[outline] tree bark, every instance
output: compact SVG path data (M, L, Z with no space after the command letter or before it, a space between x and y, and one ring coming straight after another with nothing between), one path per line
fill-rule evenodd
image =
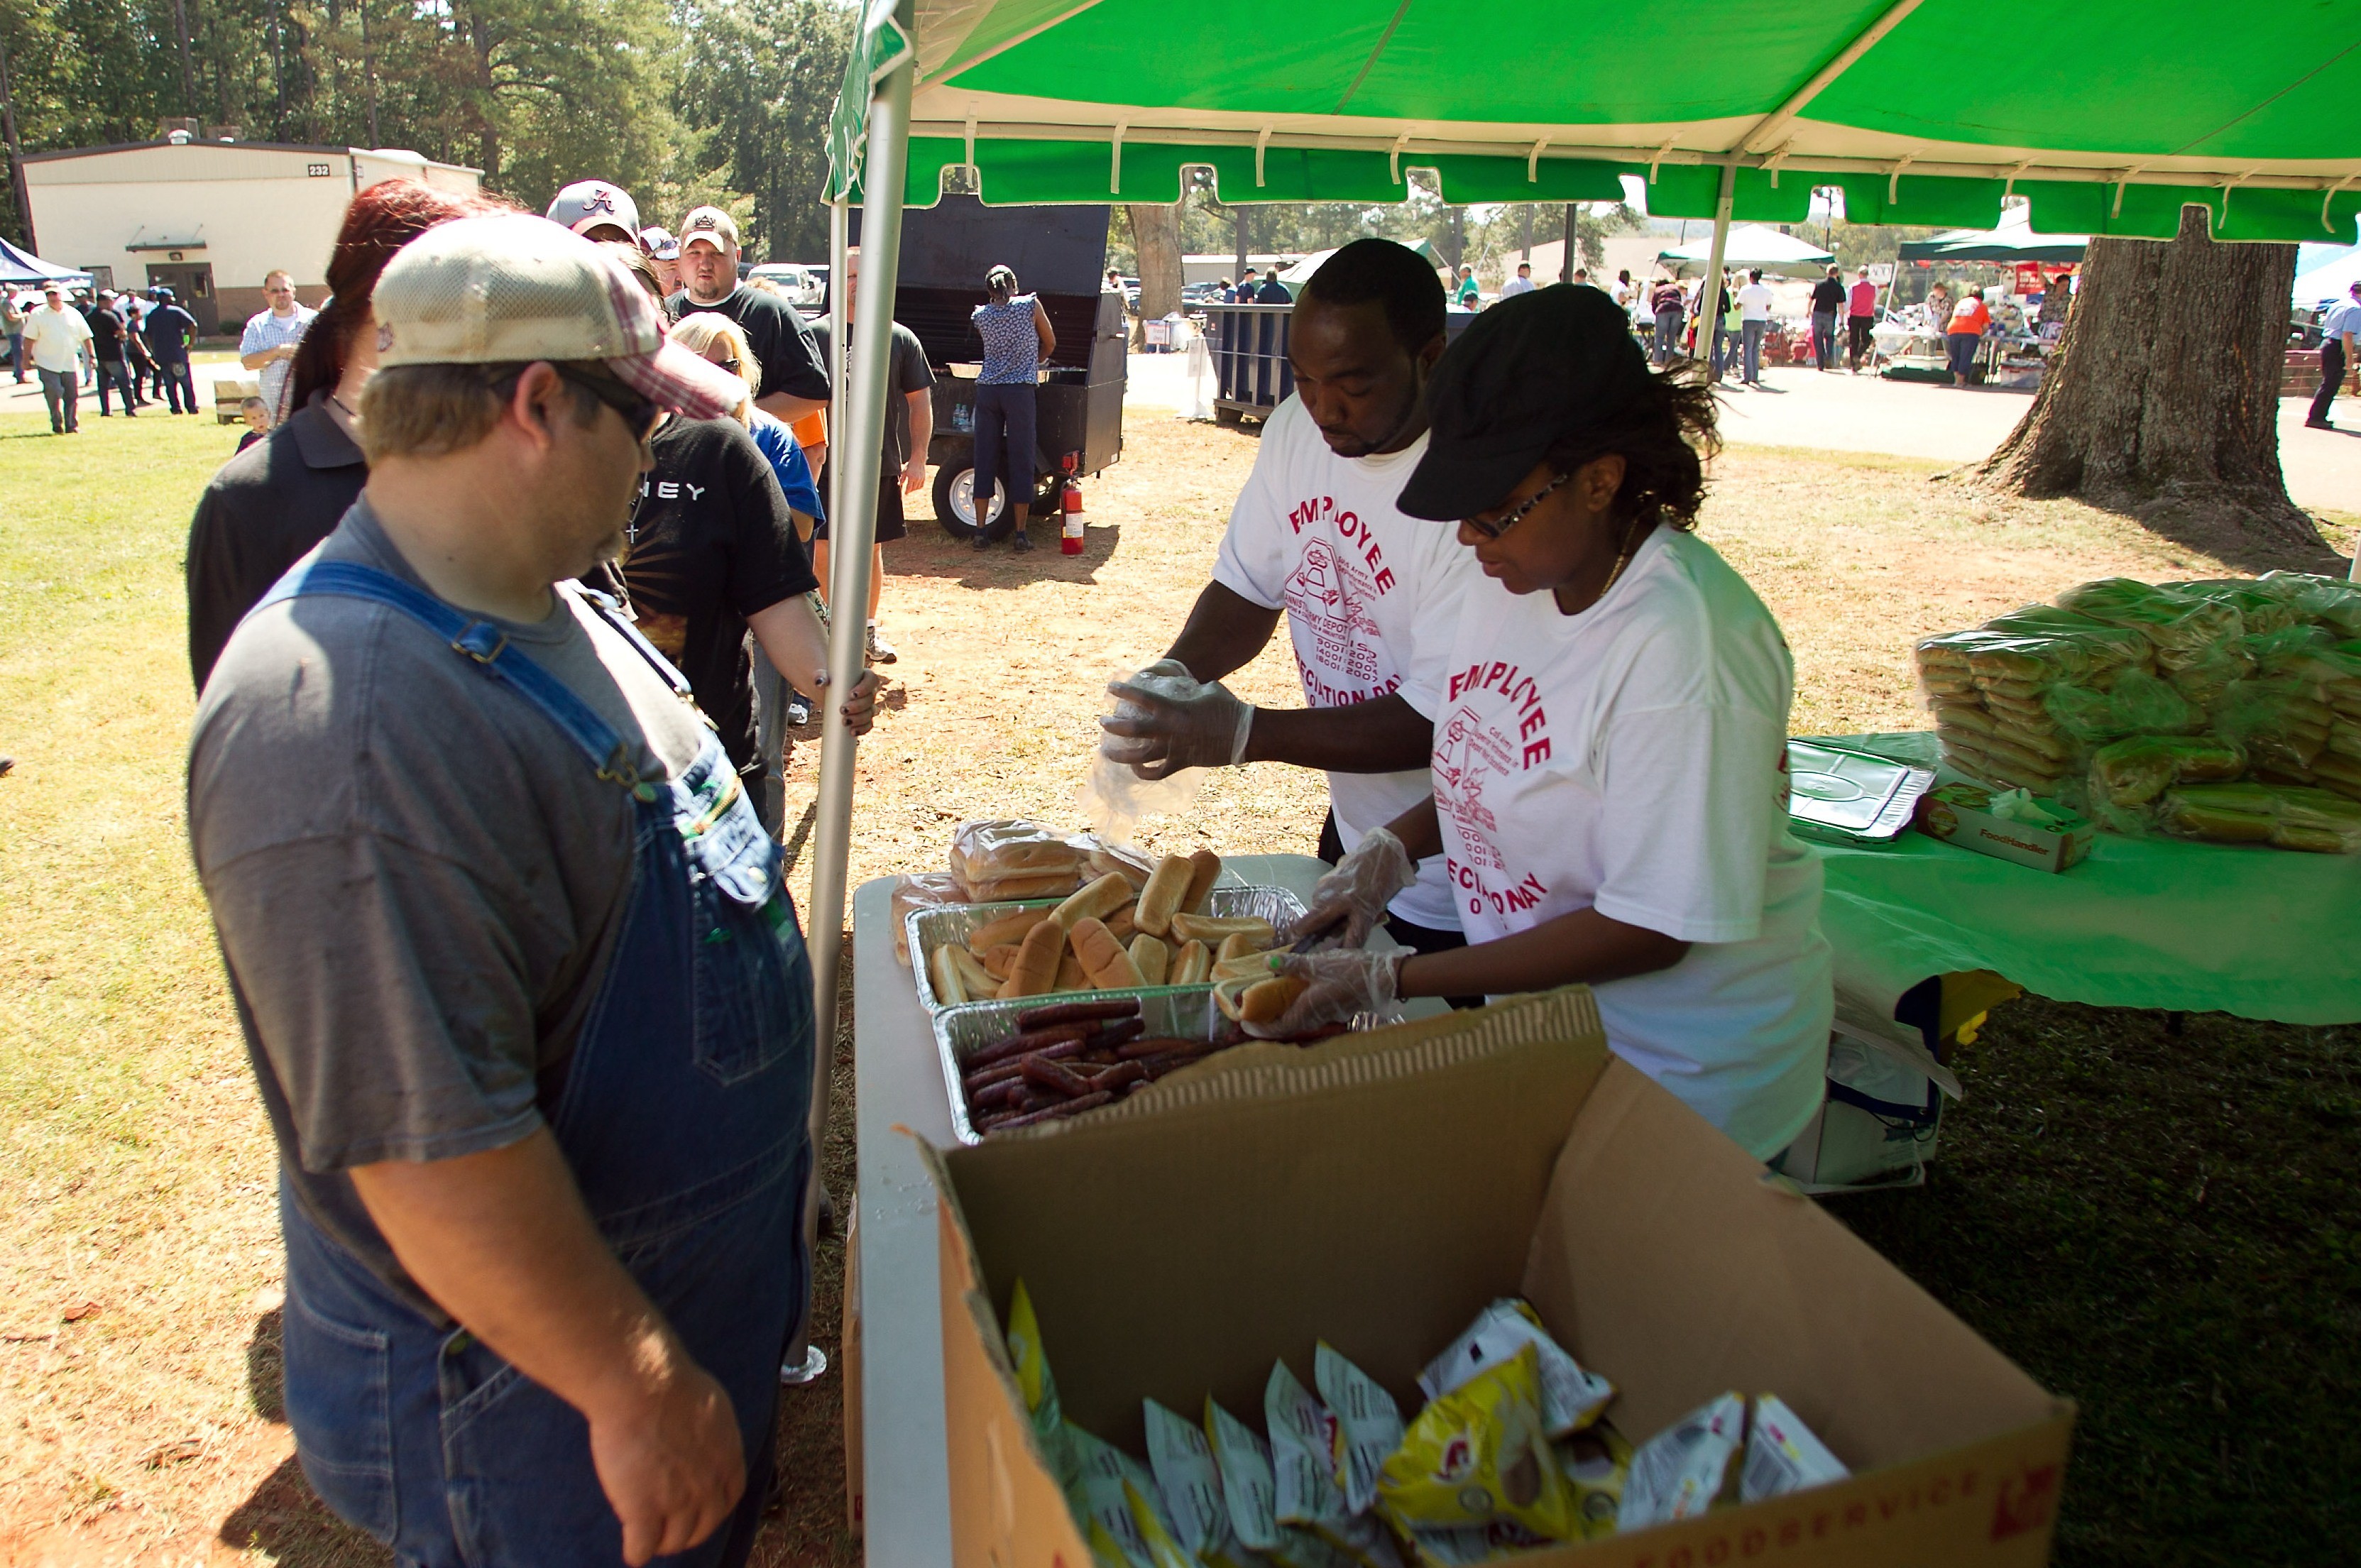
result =
M2312 521L2287 496L2279 463L2277 424L2296 248L2286 244L2216 243L2210 238L2204 208L2186 207L2178 236L2170 242L2092 238L2080 290L2038 394L2014 433L1972 475L1988 487L2037 498L2069 497L2136 517L2147 526L2194 543L2248 541L2322 545Z
M1143 321L1159 319L1180 308L1183 274L1179 205L1131 204L1127 207L1140 282L1139 314Z

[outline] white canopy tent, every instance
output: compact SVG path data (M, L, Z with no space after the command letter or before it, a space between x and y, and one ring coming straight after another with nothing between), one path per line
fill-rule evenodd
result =
M1835 260L1833 254L1802 238L1760 225L1734 225L1712 236L1686 245L1659 250L1658 260L1677 264L1711 262L1719 247L1720 266L1745 268L1788 269L1828 265Z
M2296 276L2290 299L2296 307L2307 310L2316 309L2327 302L2346 298L2353 282L2361 281L2361 246L2345 250L2324 262Z

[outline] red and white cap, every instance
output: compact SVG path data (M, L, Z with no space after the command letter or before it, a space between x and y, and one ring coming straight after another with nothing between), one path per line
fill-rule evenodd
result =
M742 378L666 338L666 327L654 302L630 271L599 246L541 218L510 214L456 220L427 230L401 249L387 266L371 298L381 367L423 364L602 363L612 375L662 406L690 418L714 418L734 411L748 394Z

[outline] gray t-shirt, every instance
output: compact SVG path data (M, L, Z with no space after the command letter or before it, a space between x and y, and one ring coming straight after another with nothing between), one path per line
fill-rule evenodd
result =
M418 1300L361 1208L345 1171L373 1161L442 1159L508 1146L538 1127L620 937L632 877L633 805L541 710L402 612L369 601L324 594L274 605L247 618L230 640L202 696L190 754L188 812L193 853L217 929L250 1054L291 1182L306 1212L396 1288ZM637 750L642 774L672 777L695 759L704 727L646 660L587 607L564 599L538 624L499 623L514 646L566 685ZM322 557L373 565L423 587L362 499L321 547Z

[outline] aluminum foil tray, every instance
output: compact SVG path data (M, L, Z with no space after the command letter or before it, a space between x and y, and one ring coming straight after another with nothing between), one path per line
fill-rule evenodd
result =
M906 940L919 1001L932 1014L944 1009L931 988L930 963L933 952L946 942L963 944L971 933L1011 912L1027 907L1056 908L1061 898L944 906L914 910L906 917ZM1207 914L1227 916L1259 916L1280 930L1305 912L1301 901L1290 890L1270 886L1217 885L1207 897ZM1211 991L1207 984L1199 986L1148 988L1126 993L1151 994L1164 990ZM1025 998L1027 1004L1038 1005L1050 997ZM1051 995L1097 995L1096 991Z
M983 1138L970 1122L962 1083L961 1063L970 1053L1004 1040L1015 1032L1017 1014L1058 998L1039 997L969 1003L944 1009L933 1014L933 1031L941 1060L954 1135L961 1144L978 1144ZM1227 1021L1220 1015L1209 985L1081 993L1091 1000L1138 995L1147 1036L1211 1040Z

